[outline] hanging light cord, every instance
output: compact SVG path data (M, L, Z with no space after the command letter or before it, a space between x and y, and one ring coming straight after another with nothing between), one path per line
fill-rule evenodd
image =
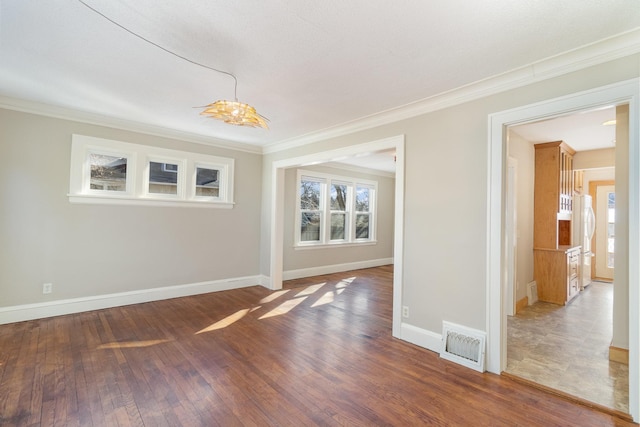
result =
M235 101L238 102L237 93L237 86L238 82L236 76L232 73L214 68L192 60L167 49L152 41L136 33L122 25L86 3L82 0L77 1L89 9L100 16L134 36L166 52L174 56L193 64L216 72L230 76L234 79L234 93Z

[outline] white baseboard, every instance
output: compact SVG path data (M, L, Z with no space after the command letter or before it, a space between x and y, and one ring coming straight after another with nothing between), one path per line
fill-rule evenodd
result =
M405 323L401 323L401 335L399 338L419 346L435 352L440 353L442 342L442 336L443 335Z
M329 274L359 269L377 267L379 266L393 264L393 258L382 258L384 259L379 259L355 262L314 267L302 269L283 271L283 280L289 280L320 275Z
M207 293L253 286L261 284L261 276L249 276L219 280L126 292L77 298L52 301L48 302L5 307L0 307L0 324L4 324L81 312L127 305Z
M258 275L259 280L259 284L264 287L268 289L273 290L272 288L271 277L269 276L264 275L260 275L259 277Z

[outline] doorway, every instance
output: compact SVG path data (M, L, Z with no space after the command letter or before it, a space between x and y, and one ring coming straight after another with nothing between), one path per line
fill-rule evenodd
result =
M612 282L614 278L615 252L615 186L614 181L596 181L590 183L590 193L594 202L594 208L596 219L596 230L592 244L595 249L593 261L591 266L592 270L592 277L597 280Z
M404 134L384 139L298 157L274 161L271 170L271 216L270 239L270 267L269 288L273 290L282 289L283 273L284 210L285 178L285 170L289 168L330 162L352 156L378 152L394 148L396 155L395 203L394 210L394 237L393 252L394 260L392 333L394 337L402 338L402 323L401 319L403 263L404 210Z
M619 83L528 106L489 115L489 213L488 218L487 267L488 297L487 301L488 333L487 369L499 375L506 366L506 317L503 311L505 274L504 241L504 187L506 168L505 128L510 125L534 121L600 106L629 104L629 113L632 118L629 123L628 168L624 175L625 188L624 193L628 200L628 230L624 231L631 237L625 247L630 259L637 259L640 255L640 245L636 237L640 231L640 222L637 217L640 210L640 183L637 177L640 170L640 148L638 144L638 121L634 119L638 113L638 97L640 93L639 81L635 79ZM631 262L623 268L629 273L625 285L629 296L627 305L628 313L629 367L629 412L636 421L640 419L639 396L639 323L640 291L638 282L640 281L640 266L636 263Z

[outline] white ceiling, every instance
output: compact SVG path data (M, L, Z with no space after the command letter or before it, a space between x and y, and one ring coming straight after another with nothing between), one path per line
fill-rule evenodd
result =
M640 0L581 0L403 1L327 0L274 1L120 0L84 0L90 5L131 30L172 51L197 62L236 74L238 81L238 97L270 119L270 130L234 127L200 116L194 107L233 97L233 79L177 58L137 38L87 8L77 0L0 0L0 96L22 99L233 142L262 146L292 139L402 106L640 27Z
M606 121L615 120L616 116L615 107L607 107L568 115L522 125L514 126L511 129L528 141L534 143L542 143L562 140L577 151L583 151L615 147L615 125L603 125Z

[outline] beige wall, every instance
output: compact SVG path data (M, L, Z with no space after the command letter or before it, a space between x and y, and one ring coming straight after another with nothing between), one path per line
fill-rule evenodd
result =
M625 58L448 108L401 121L263 156L263 183L262 272L268 276L270 255L271 176L272 163L276 160L304 155L404 134L406 143L404 225L404 275L402 303L410 306L411 318L405 320L414 326L438 333L442 330L442 321L446 320L486 331L487 209L488 156L487 127L489 114L522 106L637 77L639 55Z
M615 165L615 148L607 148L605 149L592 150L577 152L573 157L573 168L576 170L610 167Z
M260 204L261 156L75 122L0 109L0 207L0 307L177 285L259 274ZM76 205L68 202L71 137L74 133L134 143L235 158L235 208L228 209L181 208L132 206ZM53 294L42 295L42 285L45 281L53 283Z
M315 267L382 259L393 257L394 202L395 195L394 190L395 179L382 176L355 172L332 167L312 166L306 166L301 169L336 175L370 180L378 182L377 244L371 245L298 250L294 249L295 217L295 205L297 193L296 176L298 169L292 168L285 171L285 201L283 267L284 271L288 271Z
M517 246L516 301L527 296L527 284L534 280L533 263L533 233L535 160L535 150L532 143L524 139L514 131L509 130L508 139L508 155L517 160L516 206L517 218Z

